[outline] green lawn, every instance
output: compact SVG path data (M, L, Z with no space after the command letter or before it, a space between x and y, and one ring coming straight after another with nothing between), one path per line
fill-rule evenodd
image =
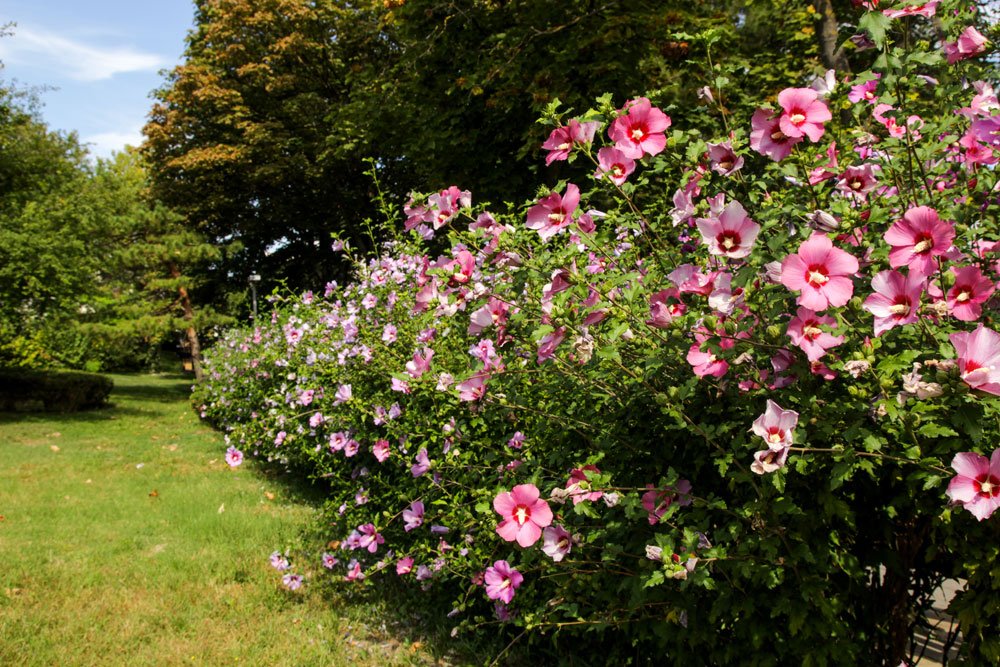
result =
M294 593L280 587L280 576L268 565L269 552L292 542L316 511L298 492L247 464L232 470L224 463L222 436L201 424L186 402L187 380L154 376L116 376L112 409L65 415L0 415L0 665L282 665L427 664L433 661L420 649L372 633L363 619L369 611L334 605L307 587Z

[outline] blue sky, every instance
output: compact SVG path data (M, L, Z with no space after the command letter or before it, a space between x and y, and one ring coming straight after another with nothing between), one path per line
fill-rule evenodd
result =
M43 117L52 129L78 132L82 141L89 142L93 154L104 157L128 144L137 145L141 140L141 130L151 105L150 92L161 85L164 79L161 73L179 63L185 46L184 39L192 23L194 8L192 0L1 0L0 5L0 23L15 22L14 35L0 39L0 60L4 65L0 78L18 83L20 87L47 87L39 92Z

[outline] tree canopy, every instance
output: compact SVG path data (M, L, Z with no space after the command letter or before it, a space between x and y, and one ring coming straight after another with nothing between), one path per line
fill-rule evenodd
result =
M637 1L498 2L494 0L424 1L382 0L199 0L183 63L171 72L158 96L145 131L154 195L217 243L238 241L242 248L219 262L214 280L240 290L251 273L263 273L265 285L283 279L292 287L313 288L342 273L345 267L329 249L331 230L360 247L372 246L364 220L375 215L366 158L373 158L380 184L393 202L401 203L410 190L461 186L480 200L520 202L534 194L539 147L549 130L533 121L557 97L565 108L585 109L600 93L610 93L617 104L640 94L654 94L675 119L699 109L698 91L725 73L748 94L777 89L790 79L821 72L829 40L823 33L840 2L806 3L771 0ZM567 175L563 166L540 175L551 182ZM715 72L701 64L712 49ZM739 92L726 102L740 105Z

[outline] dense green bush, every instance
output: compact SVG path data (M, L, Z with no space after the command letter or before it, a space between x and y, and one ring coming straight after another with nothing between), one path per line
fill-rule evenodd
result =
M115 383L108 377L89 373L69 371L42 371L19 368L0 368L0 411L40 411L69 412L102 407L106 404Z
M446 613L458 631L505 632L537 642L554 635L561 655L581 664L631 660L658 664L787 665L897 664L920 655L914 638L934 590L945 578L964 577L969 583L952 604L971 664L997 664L997 518L987 518L1000 504L1000 352L995 292L1000 237L997 164L1000 103L975 58L988 49L959 3L943 3L936 19L952 39L940 45L926 22L937 6L865 12L857 19L871 50L871 69L841 82L834 73L794 85L739 117L719 102L727 81L719 74L693 127L673 128L663 112L641 97L616 108L608 98L573 120L550 108L550 159L590 160L597 172L592 188L563 182L521 211L474 210L470 193L453 188L409 202L406 229L378 258L359 260L353 284L276 300L270 320L231 335L216 348L195 398L204 416L226 429L234 466L244 450L329 480L329 553L271 557L291 589L303 574L366 587L396 575L453 600ZM576 653L587 636L609 640L610 653Z

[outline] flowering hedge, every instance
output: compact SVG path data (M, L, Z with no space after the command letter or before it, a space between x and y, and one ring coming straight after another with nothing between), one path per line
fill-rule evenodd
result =
M702 127L674 128L666 108L639 97L616 109L609 98L573 119L551 106L547 160L591 164L592 175L543 189L525 210L489 211L456 187L408 202L404 227L377 258L359 259L354 283L276 300L270 321L232 334L213 351L195 398L205 416L226 428L232 451L280 461L330 481L331 547L323 554L271 557L290 589L319 576L361 587L399 576L420 588L449 591L456 632L512 624L542 634L605 636L695 664L896 664L921 652L912 639L935 588L947 577L969 582L950 607L964 631L962 649L976 661L1000 661L996 510L1000 503L1000 340L994 291L1000 269L996 162L1000 145L1000 105L983 69L991 32L958 3L932 3L871 7L859 15L858 48L871 48L871 70L794 83L756 110L726 109L721 80L706 89Z

